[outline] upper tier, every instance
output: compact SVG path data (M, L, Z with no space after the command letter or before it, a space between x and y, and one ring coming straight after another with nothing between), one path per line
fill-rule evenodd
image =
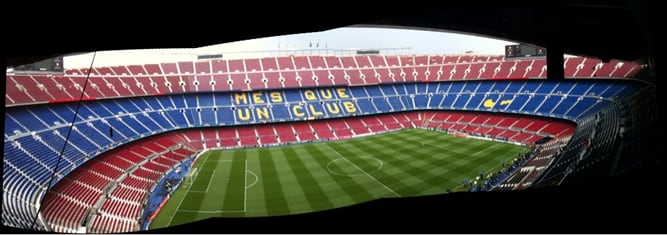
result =
M291 88L369 85L383 83L422 82L450 80L546 78L546 57L534 58L506 59L500 55L359 55L355 56L288 56L247 59L187 61L172 63L95 67L90 72L90 79L86 82L89 69L68 69L63 75L7 73L5 106L41 103L78 101L86 85L83 96L85 100L108 98L211 91L238 91ZM598 59L578 57L567 57L565 61L565 77L609 77L624 78L634 76L641 68L641 64L614 60L604 64Z

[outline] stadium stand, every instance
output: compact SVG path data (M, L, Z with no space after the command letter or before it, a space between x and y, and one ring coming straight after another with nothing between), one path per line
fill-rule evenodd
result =
M625 120L636 118L642 111L639 92L651 88L645 84L625 79L571 79L556 81L542 79L546 69L544 59L512 60L497 56L460 55L380 56L296 56L133 65L68 70L62 75L7 74L3 188L3 224L29 228L36 217L39 229L70 233L85 225L91 232L108 233L137 231L140 226L139 216L149 192L169 169L203 149L247 147L298 142L343 139L367 134L414 127L438 129L539 147L537 153L497 188L504 189L556 183L586 167L617 162L610 153L619 148L619 134ZM582 57L569 57L565 64L568 77L630 77L639 70L639 64L617 61L606 63ZM631 116L620 112L619 105L630 108ZM79 107L74 103L84 91L84 100ZM83 87L88 71L90 75L87 87Z
M84 98L88 99L169 94L188 92L262 90L280 88L303 88L334 85L367 85L400 82L489 79L522 79L545 78L546 65L545 58L519 59L507 59L501 56L463 55L437 55L365 56L287 56L253 59L186 61L170 63L118 66L94 68L90 71L90 78ZM8 82L7 87L6 106L25 104L71 101L78 99L82 91L88 73L87 69L70 69L62 75L43 75L7 74ZM638 63L616 60L605 63L598 60L582 57L568 57L565 61L565 77L592 78L596 77L613 78L627 78L637 74L641 67Z

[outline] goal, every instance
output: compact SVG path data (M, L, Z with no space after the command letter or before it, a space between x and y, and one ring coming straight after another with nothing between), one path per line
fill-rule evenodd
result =
M198 170L197 168L193 168L185 175L184 180L183 182L185 187L190 187L196 178L198 174Z

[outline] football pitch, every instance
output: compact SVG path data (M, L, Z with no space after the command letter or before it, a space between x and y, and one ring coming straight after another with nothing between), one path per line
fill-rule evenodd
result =
M525 147L503 143L454 137L440 132L417 129L409 129L400 131L340 141L299 144L283 146L226 150L211 150L201 155L194 166L199 171L191 186L183 184L171 197L151 224L150 229L172 226L213 217L250 217L297 214L348 206L381 198L440 194L460 187L464 178L472 179L482 172L486 174L499 170L504 163L509 163L520 154L529 150Z

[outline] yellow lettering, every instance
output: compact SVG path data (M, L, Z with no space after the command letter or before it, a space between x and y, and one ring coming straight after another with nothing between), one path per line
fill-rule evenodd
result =
M312 104L310 104L308 105L312 115L315 116L319 116L323 115L323 112L315 110L315 106Z
M328 109L329 113L334 114L338 114L340 111L339 106L337 104L333 103L327 103L325 104L327 108L327 111Z
M242 104L248 104L247 95L246 97L245 93L236 93L235 96L235 104L240 104L242 103L239 101L243 100L243 102Z
M283 102L283 99L280 92L272 92L270 93L271 101L274 103L279 103Z
M299 111L303 109L304 108L300 105L294 105L293 107L292 105L292 110L295 116L300 117L302 117L306 115L301 111Z
M486 108L494 108L492 107L496 104L492 99L488 99L484 101L483 106Z
M344 100L343 105L345 109L348 113L355 113L357 111L356 107L353 102L345 101Z
M258 120L265 119L269 119L269 112L267 107L262 107L264 108L256 108L256 115Z
M333 98L331 90L327 89L321 89L319 90L322 98L325 99L331 99Z
M347 98L351 97L345 92L347 92L346 88L338 88L337 91L339 98Z
M245 108L243 109L237 109L238 113L238 116L240 120L244 120L245 121L250 120L250 114L249 109ZM245 115L244 116L243 111L245 111Z
M261 92L257 92L253 93L253 102L256 104L261 104L265 103L263 99L262 98L262 92L260 91Z
M304 95L306 99L307 100L317 100L317 98L315 94L312 90L306 90L304 91Z

